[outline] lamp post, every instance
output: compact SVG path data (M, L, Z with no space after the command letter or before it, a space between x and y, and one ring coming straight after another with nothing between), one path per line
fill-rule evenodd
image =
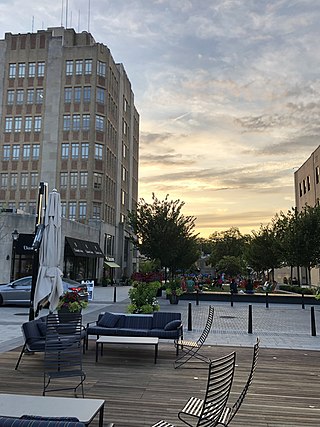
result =
M16 229L11 233L12 239L12 251L11 270L11 274L10 281L14 281L15 265L16 245L16 241L17 241L19 237L19 233Z

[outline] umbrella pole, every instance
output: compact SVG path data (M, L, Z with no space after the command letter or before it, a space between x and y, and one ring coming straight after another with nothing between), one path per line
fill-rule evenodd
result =
M30 298L29 321L34 320L35 316L35 310L38 307L34 307L34 300L35 290L37 278L39 267L39 249L42 239L43 232L44 228L44 220L45 210L47 205L48 191L48 183L44 182L40 182L38 196L37 212L36 216L35 231L35 235L32 247L34 251L33 257L32 270L32 278Z

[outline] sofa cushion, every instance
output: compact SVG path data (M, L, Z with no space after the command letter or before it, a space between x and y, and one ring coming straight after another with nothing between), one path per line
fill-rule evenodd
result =
M152 329L148 331L148 335L146 336L153 337L157 337L161 339L177 339L180 337L179 330L179 329L168 331L163 330L165 329Z
M153 313L153 317L152 328L159 329L163 329L167 323L168 323L173 320L181 320L181 313L168 312L164 312L158 311L160 312L155 312Z
M165 325L164 330L167 331L175 330L181 325L181 321L179 320L173 320L169 322Z
M46 336L46 329L47 327L45 322L39 321L41 322L37 322L37 326L39 330L40 335L44 337Z
M101 336L106 335L110 336L117 335L118 328L108 328L97 326L91 326L89 327L88 327L86 332L88 336L89 335L94 335Z
M151 329L152 327L153 320L152 316L148 315L136 314L130 315L130 314L126 316L125 315L125 320L124 324L121 328L130 329Z
M114 328L119 320L121 316L122 315L115 314L108 312L106 312L100 319L97 324L100 326L108 328Z
M136 329L118 328L120 329L116 329L116 335L119 336L128 336L145 337L149 336L149 329Z

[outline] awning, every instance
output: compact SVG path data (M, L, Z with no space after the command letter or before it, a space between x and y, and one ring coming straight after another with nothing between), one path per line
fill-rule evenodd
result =
M104 254L100 247L98 243L94 242L86 241L69 237L65 237L66 241L71 249L73 254L78 257L100 258L104 258Z
M105 261L104 264L112 268L120 268L120 267L117 263L109 261Z

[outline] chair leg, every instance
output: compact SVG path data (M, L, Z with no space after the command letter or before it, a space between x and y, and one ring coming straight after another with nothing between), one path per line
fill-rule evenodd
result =
M15 368L15 370L17 370L23 355L26 347L26 343L25 342L21 351L17 362Z

